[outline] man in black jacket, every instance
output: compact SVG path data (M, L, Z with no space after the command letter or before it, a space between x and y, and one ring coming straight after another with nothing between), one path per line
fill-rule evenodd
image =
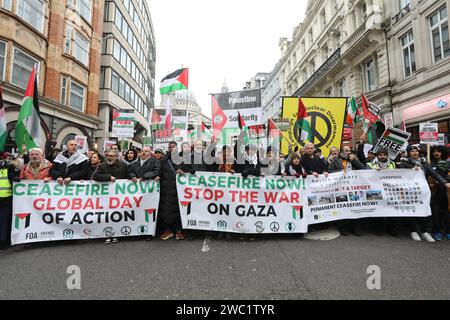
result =
M114 182L118 179L128 179L128 165L124 162L118 160L118 151L112 150L114 149L109 149L106 153L106 162L102 163L98 168L96 172L93 177L94 180L98 182Z
M138 179L147 180L156 179L154 180L159 180L161 170L161 166L160 161L156 160L157 159L151 157L151 152L149 147L144 147L139 154L139 159L133 162L128 165L129 174L128 172L129 179L136 183Z
M50 170L50 174L53 179L57 181L60 185L64 184L68 184L72 181L88 179L89 167L88 162L88 158L83 154L79 152L77 148L77 144L75 140L69 140L67 143L67 150L59 154L54 160L54 164Z
M302 157L301 162L303 167L308 175L313 175L317 178L321 173L328 177L328 173L324 163L321 159L314 155L314 148L315 150L314 144L310 143L309 143L305 145L305 153Z

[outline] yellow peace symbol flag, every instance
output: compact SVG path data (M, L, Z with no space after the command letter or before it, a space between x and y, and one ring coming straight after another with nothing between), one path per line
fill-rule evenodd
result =
M288 131L283 132L283 138L281 141L281 152L286 155L297 147L300 148L304 147L306 143L311 142L318 148L322 149L322 154L327 157L332 146L340 148L341 145L347 106L347 98L301 98L309 115L308 120L312 131L313 141L301 141L301 130L296 126L298 109L299 97L284 97L283 101L282 118L289 120L290 126Z

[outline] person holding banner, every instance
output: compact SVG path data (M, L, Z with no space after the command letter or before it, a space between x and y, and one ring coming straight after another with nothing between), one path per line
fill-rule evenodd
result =
M151 157L151 151L149 147L144 147L141 151L139 155L139 159L137 161L133 162L128 165L128 175L129 179L136 183L137 183L138 179L146 180L150 180L154 179L158 180L161 172L161 165L159 160L158 162L155 158ZM116 159L120 161L119 158Z
M375 235L382 236L386 230L391 235L395 237L397 236L401 225L401 221L400 218L374 218ZM367 163L367 167L370 169L379 171L382 170L388 170L397 168L395 162L389 159L389 155L388 151L384 149L380 149L377 154L376 158L371 162Z
M103 155L96 151L94 151L91 156L89 164L89 172L88 176L89 180L93 180L94 179L94 175L96 172L101 163L103 163L105 160Z
M347 173L353 170L363 170L367 168L361 163L356 154L352 152L351 148L348 146L344 146L341 153L338 158L335 159L328 168L329 172L338 172L342 171ZM342 220L340 223L341 227L340 233L345 236L351 231L355 236L361 236L361 228L360 221L356 219L354 220Z
M288 158L287 163L285 169L284 176L290 176L298 178L303 178L304 180L307 176L306 172L303 168L301 164L301 155L298 153L294 153Z
M13 181L17 179L17 174L14 166L10 162L6 160L7 156L6 153L1 153L0 156L0 250L7 249L10 245L11 237L12 215L12 189Z
M52 180L49 172L52 167L52 163L45 159L44 156L43 150L39 148L33 148L29 150L29 156L30 158L29 163L22 167L19 177L22 180L43 180L44 182L48 182Z
M261 167L261 175L268 176L282 176L285 171L285 167L281 165L281 161L276 152L273 151L271 146L268 146L266 152L266 158L260 161L262 162Z
M301 159L301 163L304 170L306 171L307 175L313 175L317 178L321 173L328 177L328 172L323 161L319 158L314 155L314 153L315 147L313 143L308 143L307 145L306 143L304 150L304 154Z
M450 240L450 219L448 207L448 199L447 190L442 185L433 183L430 185L432 193L431 202L433 225L434 238L437 242L442 240L442 232L441 227L443 227L447 239ZM431 166L440 176L448 181L449 170L449 166L447 161L448 153L447 149L443 146L435 146L430 149L431 157ZM433 182L434 179L430 178Z
M106 153L106 162L99 165L96 171L93 176L93 179L98 182L115 182L120 179L128 179L128 165L123 161L118 161L118 152L110 148Z
M69 140L66 145L67 149L58 155L55 159L52 167L50 170L50 174L54 180L57 180L58 184L62 185L64 184L68 184L72 181L84 180L88 178L89 169L88 160L86 156L78 151L77 144L75 140Z
M450 184L441 176L427 163L425 158L420 158L420 149L416 146L408 146L407 150L408 154L408 158L403 160L399 168L406 169L422 170L426 177L427 178L431 177L435 179L440 185L444 186L448 189L450 188ZM423 239L428 242L436 242L433 238L429 233L429 225L428 227L429 218L408 218L410 233L411 238L415 241L420 241Z
M138 156L138 154L136 150L135 149L131 149L126 152L126 154L124 160L127 164L131 164L133 162L137 160Z

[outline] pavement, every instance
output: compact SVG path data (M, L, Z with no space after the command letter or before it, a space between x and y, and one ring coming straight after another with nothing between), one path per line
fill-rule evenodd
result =
M13 247L0 254L0 299L151 299L164 300L195 299L234 300L249 299L253 300L290 299L298 300L309 299L450 299L450 241L434 243L417 243L405 236L395 238L390 236L378 237L366 233L363 237L341 236L330 241L318 241L301 239L297 236L263 236L254 241L236 239L229 241L202 238L193 241L159 240L122 240L116 244L105 245L101 240L87 241L59 242ZM81 274L81 289L68 290L67 285L68 278L72 275L67 273L68 266L78 266ZM380 290L368 290L368 266L377 266L380 270Z

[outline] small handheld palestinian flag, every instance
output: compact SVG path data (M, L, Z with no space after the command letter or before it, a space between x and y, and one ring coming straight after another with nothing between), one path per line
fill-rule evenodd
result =
M245 135L244 136L244 143L246 146L249 142L249 139L248 134L249 130L244 120L239 111L238 112L238 123L241 134Z
M296 128L297 128L301 131L300 140L306 142L304 141L312 142L313 138L312 133L311 126L308 119L309 115L305 106L301 98L299 98L298 111L296 124Z
M184 68L176 71L168 75L161 81L160 88L160 94L162 95L164 94L168 94L172 92L182 90L187 90L188 88L189 74L189 70L188 68Z

